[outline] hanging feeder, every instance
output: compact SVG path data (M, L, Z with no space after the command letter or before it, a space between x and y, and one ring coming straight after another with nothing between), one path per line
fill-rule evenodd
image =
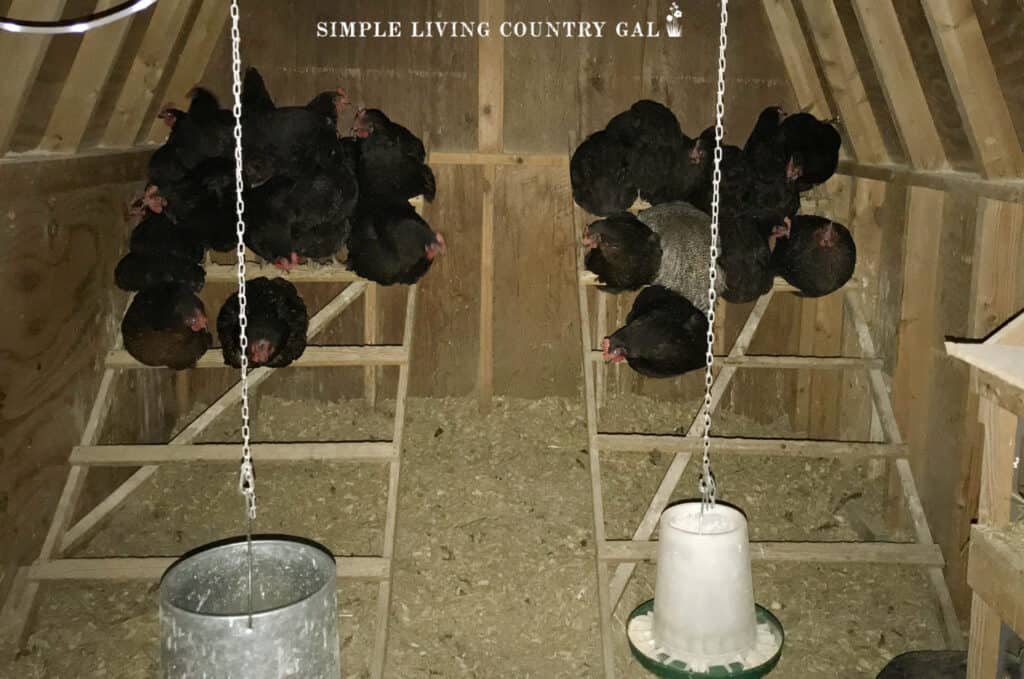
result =
M754 603L746 516L739 509L716 503L717 483L711 469L710 455L714 374L715 313L720 200L728 16L728 0L721 0L714 157L712 187L705 391L703 410L703 450L699 487L701 500L681 503L666 509L660 517L655 598L640 605L628 616L627 635L632 652L641 665L657 676L672 679L759 678L774 670L781 656L785 636L781 624L770 612Z
M632 653L644 667L661 677L687 679L722 677L752 679L766 675L773 669L781 656L784 634L780 623L770 612L754 604L746 517L738 510L719 503L704 509L699 501L678 504L665 510L660 519L655 598L644 603L632 612L627 623L627 633Z
M288 539L253 539L252 544L252 599L251 603L248 552L246 540L205 548L173 564L160 583L161 668L164 679L197 679L201 677L236 677L240 679L275 679L283 677L336 679L340 674L337 616L336 572L334 558L320 546Z

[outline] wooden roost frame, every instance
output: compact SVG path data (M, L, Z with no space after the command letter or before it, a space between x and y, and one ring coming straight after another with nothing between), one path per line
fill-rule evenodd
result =
M151 557L71 558L63 556L94 534L101 524L155 473L162 464L191 463L238 463L239 443L198 444L193 442L223 413L241 401L240 379L163 445L97 445L111 407L116 379L124 370L147 369L122 348L120 336L106 357L104 372L80 443L71 451L69 473L39 557L31 566L20 569L0 617L18 642L25 639L41 582L53 581L124 580L158 580L177 557ZM335 556L337 578L378 582L376 629L369 670L374 679L383 677L386 659L397 514L399 476L418 286L407 286L401 345L377 345L378 286L337 265L306 264L293 269L286 278L293 283L348 283L309 320L307 338L311 342L360 297L364 300L364 345L309 346L293 365L299 367L364 367L364 397L370 406L376 405L377 368L384 366L399 367L392 440L384 441L304 442L260 442L251 444L255 465L310 461L388 465L389 469L381 554L370 556ZM72 522L91 467L141 467L77 522ZM238 280L236 266L213 264L206 255L207 282L232 283ZM247 278L282 276L281 271L267 264L251 260L247 265ZM226 368L219 348L210 349L200 358L194 369ZM257 388L278 369L258 366L248 373L249 389ZM187 380L189 372L178 372L175 378ZM421 212L422 197L412 201Z
M935 593L949 647L961 649L963 641L957 616L943 574L944 558L931 533L907 457L908 450L898 427L882 369L855 284L841 289L846 310L855 327L861 355L836 357L747 355L747 350L774 295L796 290L778 278L772 289L757 300L727 355L716 355L717 374L711 395L711 410L715 412L738 369L799 369L830 370L859 368L868 372L872 405L872 441L712 437L715 455L757 455L820 458L864 459L874 461L872 473L879 478L886 462L895 466L894 474L913 524L915 543L755 541L749 546L753 560L781 562L899 564L925 567ZM583 359L584 386L597 567L597 593L605 676L611 679L616 675L614 662L615 642L622 630L614 624L614 613L639 562L655 560L658 542L652 539L660 518L693 455L702 450L703 409L699 409L684 435L662 435L607 433L600 430L600 407L604 400L605 370L601 351L597 348L607 333L606 294L597 291L597 324L591 324L590 290L597 290L597 278L585 268L582 248L577 257L578 292ZM633 454L654 451L673 454L673 459L631 540L610 540L606 538L601 470L601 453ZM582 238L586 214L574 204L575 233Z

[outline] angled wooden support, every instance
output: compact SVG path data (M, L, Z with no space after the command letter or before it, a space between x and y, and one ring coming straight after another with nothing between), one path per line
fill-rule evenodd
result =
M922 0L922 4L943 65L964 124L981 173L985 177L1019 177L1024 171L1024 155L971 0Z

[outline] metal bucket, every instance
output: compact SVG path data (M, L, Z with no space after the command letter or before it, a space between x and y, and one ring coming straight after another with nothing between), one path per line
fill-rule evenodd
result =
M337 679L340 675L337 611L336 571L333 556L314 544L284 539L253 539L253 622L250 630L247 546L245 540L205 548L180 560L170 567L160 583L161 669L164 679L277 679L283 677L310 679Z

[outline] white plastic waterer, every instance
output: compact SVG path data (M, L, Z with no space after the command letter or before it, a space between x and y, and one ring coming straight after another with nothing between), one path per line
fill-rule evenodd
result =
M656 643L672 656L684 658L698 656L713 664L733 658L748 651L756 644L757 634L746 516L734 508L719 503L701 513L701 502L686 502L667 508L660 520L653 632Z

